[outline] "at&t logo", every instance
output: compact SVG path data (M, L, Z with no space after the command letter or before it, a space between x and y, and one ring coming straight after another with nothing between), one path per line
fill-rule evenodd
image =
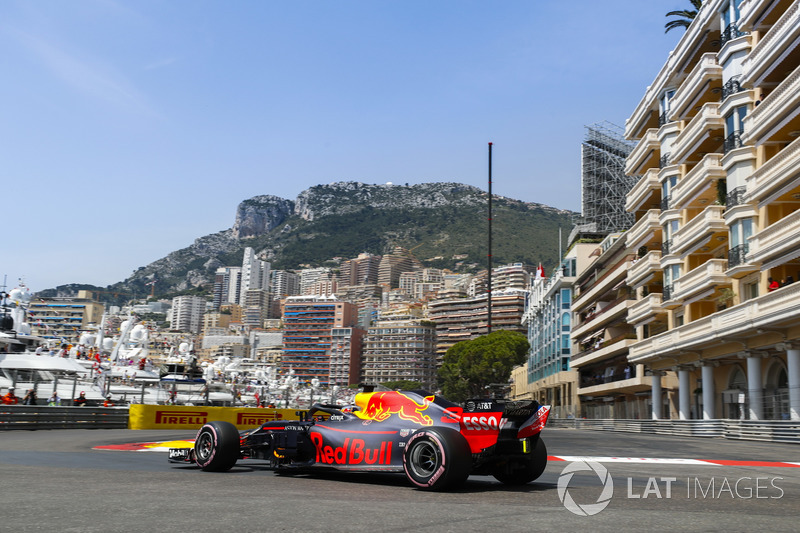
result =
M599 463L590 461L578 461L569 464L565 467L560 476L557 485L557 489L559 497L566 509L575 514L581 516L592 516L597 514L607 507L613 494L613 480L611 476L603 465ZM603 488L601 493L596 503L582 504L575 502L569 492L569 485L575 472L581 471L593 472L598 476Z

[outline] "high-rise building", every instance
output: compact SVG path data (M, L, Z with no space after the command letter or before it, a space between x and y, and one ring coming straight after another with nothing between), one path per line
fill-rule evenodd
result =
M263 328L264 322L269 317L271 295L267 290L261 289L251 289L245 292L245 300L243 308L243 324L251 328L255 328L259 329Z
M435 386L436 362L435 327L409 316L395 316L390 319L379 320L370 328L364 341L361 370L364 383L375 384L403 380L420 382L423 388L431 389Z
M201 327L203 314L206 312L206 300L197 296L189 296L185 295L172 298L172 308L170 314L171 329L184 332L199 333Z
M213 303L214 309L219 309L221 305L230 304L237 304L241 301L239 299L241 287L241 267L220 267L216 270L213 294Z
M334 298L296 296L287 298L284 305L283 319L284 327L282 368L285 372L292 368L298 378L304 380L318 379L322 384L330 383L330 356L332 328L354 327L357 319L356 307L348 302L339 301Z
M289 296L300 295L300 279L298 275L292 272L280 270L272 271L271 291L275 300L283 299Z
M440 365L447 350L457 342L473 339L489 333L488 320L488 303L487 293L471 298L440 298L429 301L427 305L428 318L436 324L436 336L438 365ZM502 292L493 292L492 301L492 331L502 330L517 331L523 333L527 332L521 322L528 290L516 289L509 289Z
M340 275L339 284L342 288L351 286L364 285L373 285L378 283L378 271L381 259L381 256L362 253L357 258L342 262L340 270Z
M800 5L796 0L706 0L626 123L626 136L638 143L626 161L626 172L638 181L627 196L626 207L637 219L627 233L628 248L637 251L638 261L628 270L626 283L636 290L637 302L628 310L628 321L635 329L638 339L630 348L629 363L648 368L654 419L668 415L666 392L677 406L670 416L682 419L701 418L800 419L800 308L797 303L800 292L800 260L800 57L797 53ZM671 389L662 376L676 371L678 385Z
M362 339L365 333L363 329L351 327L345 328L332 328L331 333L330 364L330 385L346 386L351 385L359 385L360 379L362 344Z
M245 302L246 292L252 289L259 289L268 290L270 286L270 263L259 259L252 248L247 247L244 251L241 273L241 278L239 298L238 303L242 304Z
M397 288L399 284L399 278L402 273L422 269L422 265L411 252L401 247L395 247L392 253L382 256L378 270L378 284L382 285L388 288Z

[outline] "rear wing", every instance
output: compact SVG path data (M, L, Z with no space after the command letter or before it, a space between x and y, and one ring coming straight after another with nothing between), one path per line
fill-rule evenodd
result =
M550 406L540 404L533 400L509 400L487 399L475 399L464 402L464 413L496 412L501 411L505 420L504 429L517 428L517 438L526 438L539 434L544 427L550 414Z

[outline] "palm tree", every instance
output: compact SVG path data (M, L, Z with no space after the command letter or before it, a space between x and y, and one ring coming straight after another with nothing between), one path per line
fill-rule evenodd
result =
M670 17L672 16L681 18L668 21L665 25L665 33L666 33L673 29L681 27L687 28L696 16L704 0L689 0L692 5L695 9L693 10L680 10L668 12L665 16Z

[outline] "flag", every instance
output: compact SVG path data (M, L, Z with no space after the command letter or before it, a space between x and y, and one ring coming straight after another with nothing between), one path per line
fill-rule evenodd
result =
M540 262L536 270L535 278L538 279L544 279L545 277L545 270L542 264Z

